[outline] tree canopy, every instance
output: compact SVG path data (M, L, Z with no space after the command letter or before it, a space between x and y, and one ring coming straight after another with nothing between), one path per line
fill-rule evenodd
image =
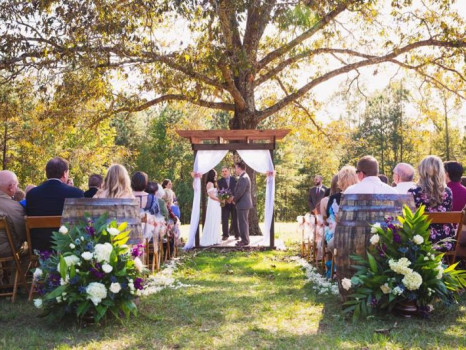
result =
M424 79L464 98L465 67L463 60L466 45L463 19L452 8L450 0L414 2L409 0L382 1L344 0L315 1L311 0L180 0L86 1L77 0L51 1L32 1L3 1L0 6L0 70L8 71L11 77L33 71L42 72L41 78L56 82L60 73L90 69L102 76L106 85L119 80L129 81L130 90L102 90L102 97L106 99L108 114L141 111L164 101L186 101L201 106L233 112L229 128L254 128L273 114L302 99L318 85L335 77L349 73L356 80L362 68L387 62L416 72ZM452 90L445 82L445 76L458 83L459 88ZM445 73L441 78L436 74L437 70Z

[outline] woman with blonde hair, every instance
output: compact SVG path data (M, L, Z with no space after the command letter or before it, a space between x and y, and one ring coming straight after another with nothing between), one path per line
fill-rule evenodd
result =
M125 167L119 164L114 164L109 167L102 187L96 194L93 198L135 198L132 191L131 186L131 181L127 171Z
M417 186L408 190L413 196L416 207L420 207L421 205L425 205L425 212L443 212L450 211L452 206L452 191L446 186L445 179L445 172L442 160L436 156L431 155L424 158L418 166L418 172L419 178ZM430 237L431 243L438 243L435 248L439 250L446 251L453 249L454 246L452 242L438 242L447 238L455 237L455 230L452 224L433 224L429 226L431 230Z

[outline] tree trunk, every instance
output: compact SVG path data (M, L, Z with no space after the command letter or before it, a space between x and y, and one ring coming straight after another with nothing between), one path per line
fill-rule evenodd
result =
M3 167L3 171L7 169L7 143L8 129L8 125L6 121L5 121L4 125L4 129L3 148L2 152L3 158L2 163Z

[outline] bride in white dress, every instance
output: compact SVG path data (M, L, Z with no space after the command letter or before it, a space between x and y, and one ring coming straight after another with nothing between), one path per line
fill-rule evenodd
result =
M220 243L221 212L220 200L218 197L218 192L216 183L217 175L216 171L212 168L207 175L206 186L208 198L206 217L200 242L200 246L208 246L215 245Z

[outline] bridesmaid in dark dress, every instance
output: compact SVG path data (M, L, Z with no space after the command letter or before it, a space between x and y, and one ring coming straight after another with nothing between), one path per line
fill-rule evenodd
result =
M444 212L451 211L452 205L452 191L446 186L445 179L445 173L442 160L436 156L428 156L421 161L418 167L419 179L416 187L407 191L413 195L416 207L419 207L424 204L426 213L435 212ZM452 250L454 246L453 242L443 241L442 240L455 237L455 229L452 224L434 224L430 225L430 237L431 242L435 244L435 248L442 251L447 251Z

